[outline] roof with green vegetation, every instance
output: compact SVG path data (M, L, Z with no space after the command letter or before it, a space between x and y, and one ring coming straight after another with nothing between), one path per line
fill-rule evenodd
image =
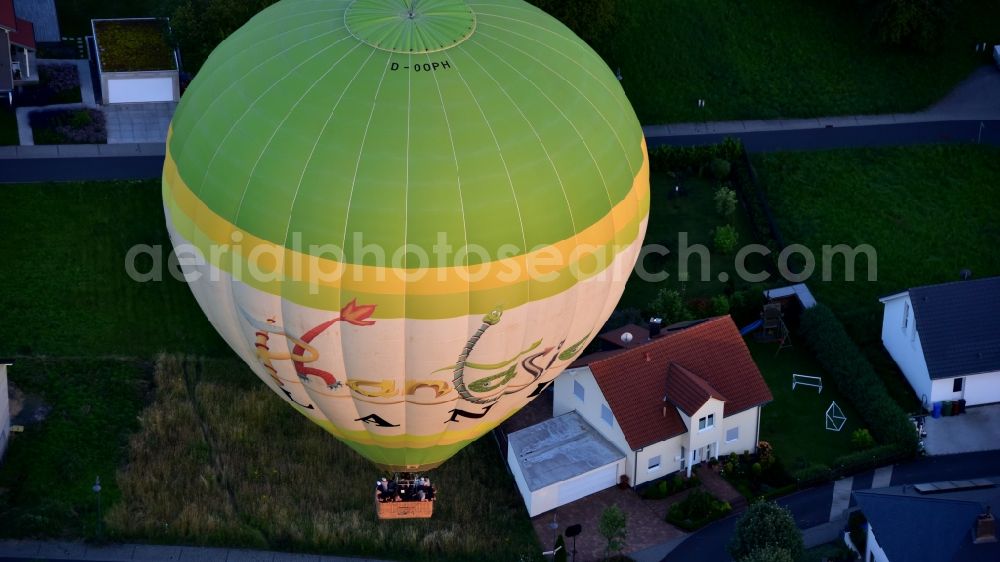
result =
M139 19L94 20L93 24L102 72L123 72L169 70L176 70L177 66L170 40L168 20L164 18Z

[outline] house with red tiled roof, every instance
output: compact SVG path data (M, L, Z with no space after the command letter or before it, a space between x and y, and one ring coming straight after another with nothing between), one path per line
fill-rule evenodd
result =
M9 97L15 86L27 83L38 82L37 66L35 54L36 46L33 24L29 21L18 17L15 11L13 0L0 0L0 94L6 93Z
M580 358L554 381L553 419L508 435L508 463L532 516L576 500L626 480L634 486L681 471L689 475L694 464L731 453L755 452L759 437L761 407L772 400L771 393L731 317L725 316L669 327L665 332L630 326L602 335L602 341L618 346Z

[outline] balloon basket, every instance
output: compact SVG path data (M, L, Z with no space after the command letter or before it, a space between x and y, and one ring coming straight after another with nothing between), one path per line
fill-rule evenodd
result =
M402 519L431 518L433 514L434 501L396 501L380 502L376 497L375 502L377 516L380 520L393 519Z

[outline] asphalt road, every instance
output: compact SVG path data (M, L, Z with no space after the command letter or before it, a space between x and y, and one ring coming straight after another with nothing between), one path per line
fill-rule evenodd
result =
M716 143L727 137L740 137L750 152L765 152L791 150L810 150L866 146L870 147L938 143L971 143L980 142L1000 146L1000 120L972 121L940 121L810 129L789 129L736 133L648 137L649 146L668 145L685 146ZM154 156L132 157L6 159L0 160L0 183L23 183L53 181L78 181L134 179L155 179L161 176L163 158Z
M938 121L843 127L828 127L815 129L779 130L736 133L706 134L646 138L649 146L667 145L686 146L717 143L727 137L740 137L749 152L771 152L793 150L813 150L852 147L872 147L943 143L975 143L980 141L980 124L982 123L981 142L1000 146L1000 120Z
M891 485L911 484L949 480L991 477L1000 475L1000 450L984 452L922 458L905 464L894 466ZM685 562L693 560L731 561L725 547L733 533L738 516L733 516L708 526L693 534L664 558L664 562ZM828 521L832 502L832 483L802 491L779 499L778 503L790 509L800 529L810 528ZM853 485L854 490L871 488L872 472L855 475Z

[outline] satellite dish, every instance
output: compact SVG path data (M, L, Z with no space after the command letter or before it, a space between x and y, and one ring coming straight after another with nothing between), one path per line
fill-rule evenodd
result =
M633 339L633 334L629 332L624 332L620 337L621 341L626 344L630 343Z

